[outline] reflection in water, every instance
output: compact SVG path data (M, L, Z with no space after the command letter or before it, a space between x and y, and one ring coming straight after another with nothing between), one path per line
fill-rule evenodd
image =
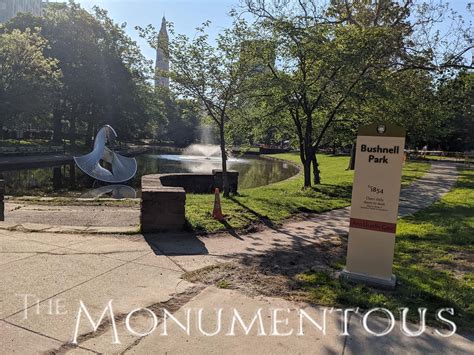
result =
M297 169L292 165L277 161L272 160L246 156L245 158L235 158L231 157L228 161L228 170L235 170L239 172L239 189L261 186L280 181L289 178L297 173ZM220 157L215 157L203 158L202 156L188 155L150 155L139 156L139 174L141 175L153 173L157 171L161 173L171 173L175 172L182 173L209 173L214 169L221 169L221 161Z
M105 186L90 190L85 193L81 195L81 198L98 198L103 196L108 195L113 198L117 199L132 198L136 198L137 196L136 191L133 187L125 185L109 185Z
M216 156L210 157L205 157L194 155L146 155L147 159L157 160L159 164L158 166L161 172L172 172L195 173L200 173L205 174L210 173L215 169L221 169L221 158ZM239 170L235 168L238 165L245 165L250 163L249 159L233 158L228 158L228 170Z
M8 171L4 172L6 184L6 191L8 195L72 196L80 197L91 189L95 191L94 180L90 178L72 164L53 167L47 167L39 169ZM194 155L170 155L150 154L137 157L138 169L137 176L126 184L130 187L135 188L139 194L141 176L148 174L165 173L211 173L212 169L221 169L221 162L219 157L212 156L208 158ZM251 156L242 158L230 158L228 162L228 169L239 171L239 189L255 187L265 185L283 180L296 174L297 170L294 166L278 161L269 160ZM92 197L99 192L90 191ZM114 194L112 190L105 194Z

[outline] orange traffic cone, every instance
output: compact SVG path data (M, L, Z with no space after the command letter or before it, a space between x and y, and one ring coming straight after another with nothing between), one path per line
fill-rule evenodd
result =
M214 219L221 221L224 219L222 212L220 200L220 195L219 190L217 187L215 190L215 200L214 204L213 215L212 213Z

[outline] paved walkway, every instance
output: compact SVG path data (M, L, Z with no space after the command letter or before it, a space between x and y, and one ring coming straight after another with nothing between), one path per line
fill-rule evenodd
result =
M472 345L472 337L456 335L447 340L436 336L432 327L421 338L408 338L395 329L389 336L375 339L363 331L359 316L350 317L348 325L350 336L339 336L340 325L336 313L328 315L326 336L309 324L306 336L259 337L255 328L245 337L241 328L234 336L222 336L230 331L230 318L233 308L238 309L247 323L258 308L262 308L263 323L266 333L270 332L271 308L291 309L288 325L282 324L281 332L299 326L295 311L301 307L309 312L322 312L322 308L266 297L248 297L237 291L207 288L184 281L181 277L184 272L198 269L221 261L249 259L287 253L293 262L318 264L320 255L313 257L311 253L315 246L326 246L339 241L335 234L347 233L348 208L310 217L305 220L288 223L284 227L247 235L221 235L209 237L198 237L190 235L128 236L49 233L45 232L31 233L0 230L0 353L30 353L44 351L83 353L226 353L318 353L325 354L394 352L399 353L468 353ZM434 164L429 173L403 192L403 206L400 214L405 215L430 204L446 193L456 180L456 169L450 165ZM124 327L126 315L134 309L147 306L160 317L160 310L166 308L182 321L185 309L191 309L193 329L189 337L177 326L170 326L168 336L161 335L164 325L160 322L156 331L147 337L139 337L128 332ZM68 344L73 338L78 309L82 300L96 322L111 299L121 344L112 344L112 324L109 320L94 333L83 316L79 331L80 348L71 348ZM220 337L206 337L196 331L196 309L204 308L204 328L208 333L215 329L212 310L223 307L223 328ZM139 312L129 320L136 331L145 332L150 326L150 313ZM386 327L376 317L372 322L373 329ZM29 295L25 306L25 294Z
M100 227L118 227L118 230L123 229L129 231L136 231L138 228L140 212L139 206L135 207L106 206L100 205L81 206L67 205L62 206L58 205L40 204L18 201L11 202L7 200L5 205L6 225L11 227L23 225L27 222L30 226L40 224L43 226L36 226L44 231L45 225L56 226L73 227L79 230L87 231L91 228Z

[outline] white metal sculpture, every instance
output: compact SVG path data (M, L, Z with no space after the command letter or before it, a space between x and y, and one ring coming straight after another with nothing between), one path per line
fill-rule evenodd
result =
M98 131L95 139L93 151L86 155L74 158L77 165L83 172L97 180L109 183L121 183L129 180L133 178L137 171L137 164L136 159L122 156L114 152L107 147L105 143L109 143L117 137L115 130L110 125L106 125ZM100 162L101 160L111 164L111 171L101 166Z

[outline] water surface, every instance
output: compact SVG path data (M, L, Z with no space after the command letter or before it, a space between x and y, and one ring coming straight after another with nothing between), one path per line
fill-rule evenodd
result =
M114 187L109 187L87 176L73 164L69 164L35 169L26 169L2 172L4 176L6 185L6 194L16 196L62 196L95 197L101 194L105 197L138 197L140 193L140 186L141 176L148 174L165 173L210 173L214 169L220 169L221 162L219 157L212 156L208 158L195 155L183 155L164 154L156 153L137 156L138 170L136 177L125 184ZM239 171L239 189L243 189L265 185L286 179L296 174L297 170L294 166L281 161L271 160L253 156L246 156L237 158L230 158L228 162L228 169Z

